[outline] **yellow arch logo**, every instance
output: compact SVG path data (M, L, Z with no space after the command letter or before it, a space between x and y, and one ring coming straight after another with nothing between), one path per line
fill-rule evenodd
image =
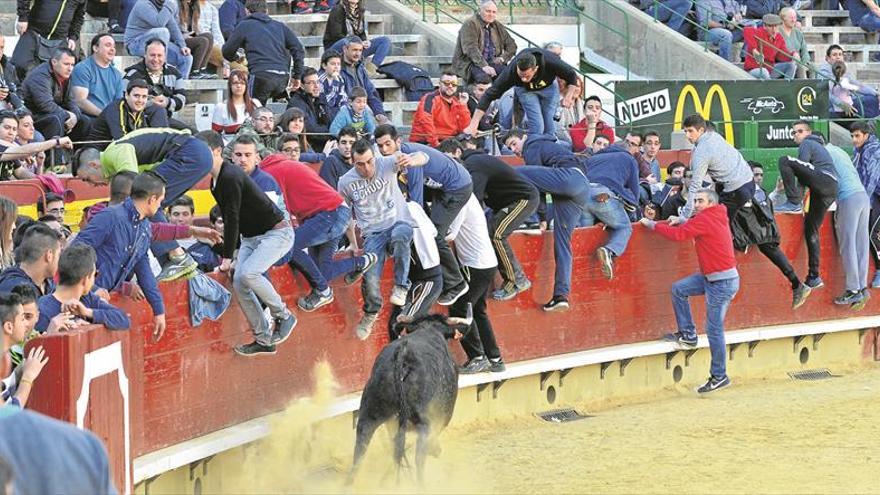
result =
M722 87L718 84L713 84L706 94L705 101L701 99L695 87L691 84L687 84L682 88L677 101L674 116L674 131L682 128L683 115L685 102L689 95L693 100L696 113L700 114L704 119L711 120L711 110L714 99L717 95L721 106L722 116L724 120L724 132L726 140L729 144L734 145L734 131L730 109L727 97Z

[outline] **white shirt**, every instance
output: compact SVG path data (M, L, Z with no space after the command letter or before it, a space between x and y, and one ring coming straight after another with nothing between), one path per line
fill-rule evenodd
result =
M424 270L438 266L440 264L439 253L435 239L436 235L436 228L428 217L421 205L415 202L407 201L406 205L414 224L413 235L413 243L421 265Z
M487 269L497 267L497 259L489 237L485 214L473 193L470 198L451 224L446 240L455 242L455 248L462 265L477 269Z

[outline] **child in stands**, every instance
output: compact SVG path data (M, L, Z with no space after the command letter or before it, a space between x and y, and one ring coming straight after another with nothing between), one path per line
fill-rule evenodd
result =
M376 127L376 122L372 110L367 107L367 93L363 88L357 87L351 90L349 97L349 104L340 109L333 121L330 127L330 133L335 137L345 126L350 126L357 130L359 135L372 134Z

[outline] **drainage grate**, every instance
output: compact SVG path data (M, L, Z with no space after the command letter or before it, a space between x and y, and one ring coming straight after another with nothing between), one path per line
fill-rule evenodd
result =
M826 379L839 376L840 375L834 375L827 369L819 369L815 370L807 370L795 372L789 372L788 374L792 379L797 380L804 380L808 381L813 380L819 380Z
M584 415L579 413L573 409L559 409L536 414L538 417L548 422L559 423L568 422L593 417L590 415Z

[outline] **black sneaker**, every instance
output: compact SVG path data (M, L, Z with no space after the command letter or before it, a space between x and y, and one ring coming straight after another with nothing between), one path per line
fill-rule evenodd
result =
M841 305L851 305L861 301L863 298L861 291L848 291L850 290L844 292L841 296L836 297L833 301L834 304Z
M674 332L676 333L667 334L661 338L662 341L676 344L681 347L685 348L690 349L696 348L698 341L696 337L692 338L685 337L681 332Z
M349 273L344 276L344 283L347 285L352 285L360 280L364 274L372 268L377 263L377 256L373 253L364 253L364 264L361 268Z
M474 374L484 372L490 370L490 364L488 359L484 356L479 356L474 358L467 361L464 365L459 368L459 374Z
M498 373L506 371L506 367L504 362L503 362L502 358L489 358L489 371L494 373Z
M313 289L309 294L299 299L297 305L300 309L307 312L311 312L334 301L334 295L332 289L328 289L327 293L325 294Z
M554 296L551 300L542 307L543 310L548 312L557 311L565 311L571 308L568 300L563 296Z
M264 345L255 341L251 343L235 347L233 352L246 357L250 357L262 354L271 355L276 354L276 349L275 345Z
M604 276L610 281L613 277L613 259L614 255L610 250L605 247L599 247L596 252L598 258L600 262L600 267Z
M286 319L275 319L275 331L273 332L272 343L275 344L280 344L286 341L292 333L293 329L297 325L298 321L295 315L291 312Z
M438 300L438 304L445 306L449 306L453 304L462 296L468 292L469 288L468 284L466 282L462 282L460 285L442 294L441 295Z
M818 276L814 277L808 277L803 283L808 286L811 290L815 290L824 286L823 280Z
M726 375L720 379L713 376L710 376L706 383L697 389L697 393L703 394L715 391L726 387L731 384L729 377Z
M810 294L812 290L809 286L804 283L800 283L800 284L797 288L793 289L793 298L792 309L797 309L804 304L807 298Z

